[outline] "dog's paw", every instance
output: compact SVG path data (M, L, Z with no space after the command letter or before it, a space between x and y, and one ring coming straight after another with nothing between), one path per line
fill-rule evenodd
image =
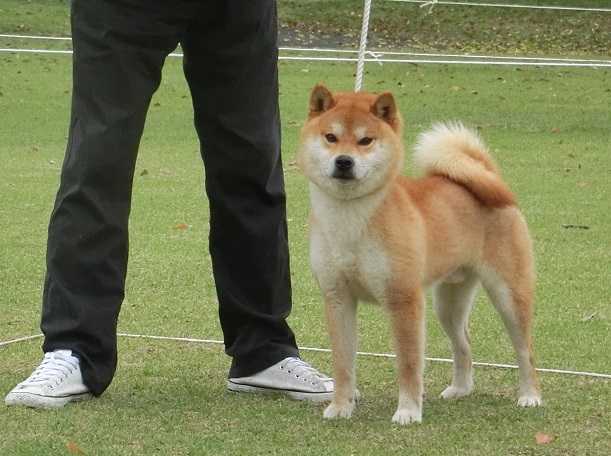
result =
M333 401L326 407L323 413L323 417L326 419L344 418L348 419L351 417L355 407L355 401L346 402L346 403L339 404Z
M524 394L519 397L518 402L518 406L523 407L537 407L542 405L542 400L541 396L537 393L531 393L529 394Z
M473 390L473 386L469 386L461 387L450 385L439 395L444 399L454 399L466 396L470 394Z
M421 423L422 419L422 413L421 409L413 408L399 408L395 413L392 418L392 422L401 425L407 425L413 423Z

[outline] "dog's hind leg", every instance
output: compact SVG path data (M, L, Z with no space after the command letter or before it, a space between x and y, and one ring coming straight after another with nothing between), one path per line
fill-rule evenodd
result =
M453 352L453 372L452 383L441 393L441 397L448 399L461 397L469 394L473 391L472 359L468 327L468 321L479 281L476 275L468 270L464 275L462 282L458 283L440 283L433 288L433 298L434 308L442 326L451 341Z
M335 290L325 293L325 309L328 331L330 336L332 351L334 378L335 383L334 390L334 396L332 402L328 405L323 414L324 418L350 418L354 409L357 398L355 367L357 344L356 302L344 285Z
M482 282L494 306L501 316L509 335L516 353L519 370L520 383L518 405L524 407L540 406L542 401L537 376L534 365L531 332L533 296L533 281L529 275L514 274L510 284L504 280L492 269L486 268L481 275Z

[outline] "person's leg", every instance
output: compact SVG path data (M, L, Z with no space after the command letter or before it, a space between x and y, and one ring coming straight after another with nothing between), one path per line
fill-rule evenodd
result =
M117 361L116 336L117 319L123 298L128 254L128 220L133 176L137 152L150 99L159 84L164 59L176 46L180 37L180 30L170 12L178 7L163 6L163 1L136 0L118 1L101 1L73 0L71 13L74 50L72 116L67 149L61 175L61 182L49 224L46 279L44 289L41 328L45 335L43 350L69 349L78 355L85 384L94 395L99 395L108 387L114 374Z
M191 24L182 43L185 54L184 69L192 94L195 116L195 125L200 138L206 173L206 189L210 204L210 249L220 308L220 318L227 352L233 359L229 377L242 377L258 372L287 357L298 355L294 336L286 321L291 309L291 294L283 175L280 152L280 130L278 100L276 10L274 1L266 0L223 1L209 2L199 19Z

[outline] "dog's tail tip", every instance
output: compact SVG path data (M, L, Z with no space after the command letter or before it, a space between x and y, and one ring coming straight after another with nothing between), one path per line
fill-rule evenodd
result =
M414 161L416 168L426 175L436 175L445 177L468 189L477 199L487 206L496 207L503 207L515 204L515 198L511 191L502 179L497 167L489 153L486 146L478 133L466 127L460 122L435 123L430 130L423 133L419 136L414 152Z

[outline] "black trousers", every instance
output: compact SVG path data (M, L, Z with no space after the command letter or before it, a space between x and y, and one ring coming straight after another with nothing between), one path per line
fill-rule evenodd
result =
M219 314L227 353L233 358L229 376L251 375L288 356L297 356L296 339L285 321L291 309L291 297L284 186L280 150L277 66L277 21L275 0L96 0L73 0L71 14L74 55L71 124L59 190L50 220L41 328L45 336L43 351L70 348L80 356L85 384L98 396L109 386L117 366L117 320L123 298L128 256L128 221L133 177L138 147L151 97L159 85L165 57L180 43L184 52L184 70L192 95L196 130L199 135L206 176L206 190L210 205L210 250L220 309Z

